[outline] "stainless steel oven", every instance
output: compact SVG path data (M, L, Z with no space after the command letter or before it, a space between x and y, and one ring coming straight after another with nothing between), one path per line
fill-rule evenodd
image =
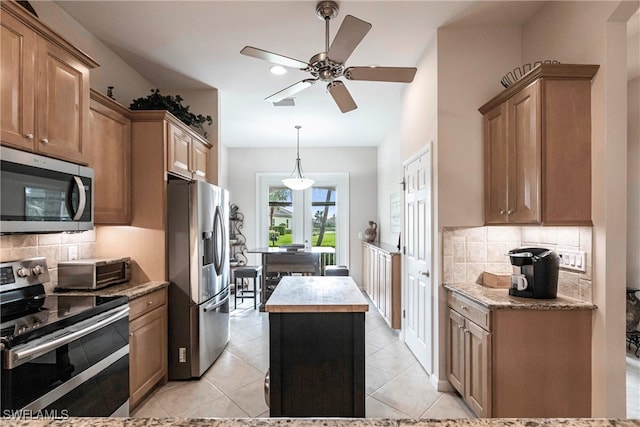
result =
M129 416L129 346L128 301L126 297L75 296L67 295L44 295L42 285L33 282L48 280L45 258L38 258L0 264L0 295L2 306L2 356L1 397L2 417L26 416L42 411L59 416L89 416L94 417Z
M9 148L2 146L0 150L0 195L1 199L0 212L0 233L43 233L69 231L81 231L93 229L93 169L67 162Z

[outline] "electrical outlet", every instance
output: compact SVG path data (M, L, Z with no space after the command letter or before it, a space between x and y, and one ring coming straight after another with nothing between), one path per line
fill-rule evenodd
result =
M560 268L576 271L582 272L586 272L586 254L584 251L562 250L558 250L556 251L560 259Z
M78 258L78 247L77 245L73 245L68 247L68 260L77 260Z

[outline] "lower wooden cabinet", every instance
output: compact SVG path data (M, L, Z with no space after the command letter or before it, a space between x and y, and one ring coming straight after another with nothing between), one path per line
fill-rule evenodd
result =
M135 408L148 393L158 384L164 384L167 380L167 289L163 288L130 301L130 322L129 326L130 336L130 409Z
M487 308L458 293L450 291L448 295L447 354L447 378L478 417L517 418L587 418L591 416L591 343L592 311L579 309Z
M363 242L363 288L388 324L395 329L401 328L401 266L400 253L387 250L378 246Z

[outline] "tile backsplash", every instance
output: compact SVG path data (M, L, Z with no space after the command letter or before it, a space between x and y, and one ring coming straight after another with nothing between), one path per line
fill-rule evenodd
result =
M512 274L512 267L506 254L511 249L528 246L549 248L555 250L569 250L584 251L586 255L586 272L583 273L560 269L558 284L558 293L570 297L592 302L592 227L552 227L530 226L488 226L479 227L444 228L443 233L443 282L477 283L483 271L499 274Z
M69 260L69 248L77 247L77 258L79 259L95 257L95 247L96 235L94 230L78 233L33 234L17 235L0 235L0 262L10 261L39 256L46 257L50 275L50 282L44 285L47 293L52 292L57 283L57 262Z

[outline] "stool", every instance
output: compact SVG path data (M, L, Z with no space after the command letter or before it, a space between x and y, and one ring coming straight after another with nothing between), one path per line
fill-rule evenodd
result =
M259 284L261 280L262 272L262 266L244 266L233 269L235 290L234 309L237 308L237 301L239 297L243 302L245 298L254 299L254 310L256 307L256 300L257 300ZM250 279L253 278L253 290L250 289L244 290L244 279ZM238 287L238 279L240 279L240 284Z
M325 266L324 271L324 275L327 276L349 276L349 271L347 266L343 265L328 265L330 266Z

